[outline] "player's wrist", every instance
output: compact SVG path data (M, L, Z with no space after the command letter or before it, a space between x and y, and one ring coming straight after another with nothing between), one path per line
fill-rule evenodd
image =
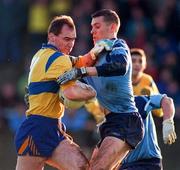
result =
M168 124L174 124L174 122L172 118L168 118L168 119L163 120L163 125Z
M77 68L77 73L78 77L82 77L80 78L87 76L88 75L86 67L82 67L78 69Z

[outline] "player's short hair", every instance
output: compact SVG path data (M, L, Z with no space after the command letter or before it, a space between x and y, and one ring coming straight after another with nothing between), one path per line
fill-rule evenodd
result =
M59 35L61 32L63 26L66 25L73 29L75 29L75 25L72 18L70 16L64 15L60 15L62 16L56 16L51 22L48 29L48 33L53 33L55 35Z
M131 48L130 51L131 55L138 55L145 58L146 60L146 55L143 49L139 48Z
M91 18L94 18L102 16L104 17L104 21L108 23L116 23L119 29L120 25L120 19L118 15L115 11L108 9L103 9L98 11L97 11L91 15Z

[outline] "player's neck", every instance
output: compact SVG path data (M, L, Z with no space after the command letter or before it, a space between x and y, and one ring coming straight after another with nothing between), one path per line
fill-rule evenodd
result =
M115 33L111 33L113 34L107 34L105 38L104 36L104 39L117 39L117 34Z
M132 76L132 83L133 85L137 85L140 81L142 76L140 75L136 75Z
M48 41L48 44L50 44L59 50L59 49L54 42L50 41Z

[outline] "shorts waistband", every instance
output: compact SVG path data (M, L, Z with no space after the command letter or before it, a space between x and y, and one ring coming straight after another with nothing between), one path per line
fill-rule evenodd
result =
M153 158L143 159L132 162L127 163L129 162L122 164L123 169L124 168L134 165L143 164L161 164L162 160L159 158L154 158L156 157Z

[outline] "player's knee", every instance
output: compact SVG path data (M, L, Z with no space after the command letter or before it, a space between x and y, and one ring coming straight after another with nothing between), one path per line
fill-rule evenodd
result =
M29 169L38 170L43 168L45 163L45 160L40 158L38 159L39 158L27 157L21 156L23 157L18 157L16 166L16 170L24 170Z

